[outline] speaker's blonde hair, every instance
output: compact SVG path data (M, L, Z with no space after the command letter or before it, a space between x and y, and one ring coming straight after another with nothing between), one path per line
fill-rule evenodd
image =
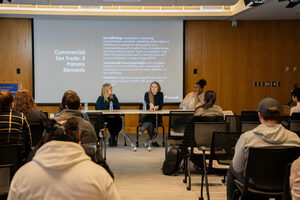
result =
M103 84L101 91L101 96L105 97L104 98L104 101L108 101L108 98L113 96L109 94L109 86L110 86L112 85L108 83L104 83L106 84Z

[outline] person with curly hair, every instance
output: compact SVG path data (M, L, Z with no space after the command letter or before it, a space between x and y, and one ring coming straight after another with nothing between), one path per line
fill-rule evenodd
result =
M41 110L37 109L37 105L36 105L35 101L29 91L25 89L22 89L17 91L14 97L14 104L13 109L16 111L22 112L25 116L27 120L30 125L35 124L42 124L42 119L45 118L45 117Z
M180 105L180 108L183 108L183 104L185 104L187 110L195 110L196 106L199 105L197 106L204 104L204 95L205 93L203 91L206 84L206 80L202 79L201 79L194 85L193 92L188 93L182 101Z

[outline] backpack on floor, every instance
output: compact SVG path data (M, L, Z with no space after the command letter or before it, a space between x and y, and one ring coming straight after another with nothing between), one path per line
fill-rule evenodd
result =
M179 172L181 168L181 162L183 158L181 151L179 148L180 147L172 147L168 152L165 160L163 164L162 170L164 175L177 175Z

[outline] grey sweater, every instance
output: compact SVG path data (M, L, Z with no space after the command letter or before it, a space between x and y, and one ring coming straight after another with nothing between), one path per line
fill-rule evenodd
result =
M61 115L68 114L79 118L79 122L82 133L81 136L81 144L87 144L92 143L96 144L97 137L94 129L90 122L86 121L83 117L83 115L80 110L79 110L66 109L61 112Z
M212 107L208 108L209 109L203 108L201 107L195 110L194 116L205 116L209 117L214 116L224 116L223 112L220 106L214 105ZM198 108L198 103L197 106Z
M300 147L300 140L298 136L294 133L286 129L280 124L261 124L256 128L241 135L235 147L235 152L233 160L233 167L236 172L243 172L245 168L247 158L249 149L249 147L275 147L273 148L280 147Z

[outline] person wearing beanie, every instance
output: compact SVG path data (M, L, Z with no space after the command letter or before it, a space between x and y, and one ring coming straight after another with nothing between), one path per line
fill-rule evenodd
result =
M280 105L275 99L271 98L265 98L260 101L258 108L258 114L261 124L252 130L246 132L241 135L235 147L235 152L233 160L231 165L228 171L227 178L227 200L231 200L235 191L236 187L234 183L234 179L239 179L237 180L243 181L244 177L244 172L246 165L246 159L250 147L258 147L262 148L266 147L270 148L295 147L300 147L300 140L298 136L294 133L286 129L280 124L278 122L280 115Z

